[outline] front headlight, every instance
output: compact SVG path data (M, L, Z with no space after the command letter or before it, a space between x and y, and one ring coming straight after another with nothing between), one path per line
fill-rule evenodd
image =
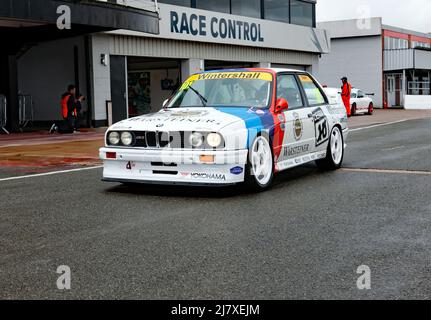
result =
M195 148L198 148L202 146L204 142L204 138L203 134L198 132L195 132L190 135L189 140L190 145Z
M222 142L222 138L220 134L216 133L210 133L209 135L208 133L207 140L206 138L207 144L211 147L216 148L220 146Z
M108 136L108 140L111 145L118 145L120 142L120 134L117 132L110 132Z
M129 132L123 132L121 135L121 141L124 146L130 146L133 142L133 135Z

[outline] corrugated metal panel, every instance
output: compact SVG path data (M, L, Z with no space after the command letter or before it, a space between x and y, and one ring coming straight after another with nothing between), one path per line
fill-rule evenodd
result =
M416 48L415 53L415 68L418 69L422 69L431 70L431 51L421 50L417 50Z
M153 57L167 58L186 59L192 58L210 60L253 62L269 62L281 64L312 65L313 53L297 52L284 50L270 49L229 45L195 42L172 40L153 38L114 35L110 37L110 53L114 55Z
M384 70L387 71L399 70L408 69L414 69L414 49L403 49L399 50L384 50Z

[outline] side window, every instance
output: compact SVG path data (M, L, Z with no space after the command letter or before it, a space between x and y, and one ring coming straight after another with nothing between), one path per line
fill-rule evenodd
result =
M351 98L357 98L357 94L354 92L351 93Z
M324 97L321 91L316 85L312 79L307 75L299 75L299 78L303 86L306 95L310 106L320 105L325 103L326 102Z
M304 105L299 87L294 75L279 75L277 78L277 99L282 98L286 99L289 105L289 109L297 109L303 107Z
M365 96L363 92L362 91L358 91L358 98L364 98Z

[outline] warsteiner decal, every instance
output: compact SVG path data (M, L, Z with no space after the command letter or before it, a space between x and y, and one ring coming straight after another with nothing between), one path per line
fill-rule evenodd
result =
M308 144L304 144L306 145L302 145L294 147L285 147L284 150L284 157L295 157L305 153L309 152L310 148L310 145Z
M321 108L319 108L312 112L315 120L315 127L316 147L317 147L321 145L329 140L329 125L328 120Z

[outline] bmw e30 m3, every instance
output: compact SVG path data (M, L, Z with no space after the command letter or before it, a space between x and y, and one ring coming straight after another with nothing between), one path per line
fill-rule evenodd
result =
M285 69L236 69L230 70L205 72L191 76L165 104L160 112L124 120L111 126L106 133L106 147L100 149L100 158L104 161L103 180L109 182L130 183L196 185L211 185L216 186L243 184L251 189L262 190L270 187L275 174L281 171L315 161L320 168L334 170L342 166L348 129L345 109L330 103L321 86L311 74L305 72Z

